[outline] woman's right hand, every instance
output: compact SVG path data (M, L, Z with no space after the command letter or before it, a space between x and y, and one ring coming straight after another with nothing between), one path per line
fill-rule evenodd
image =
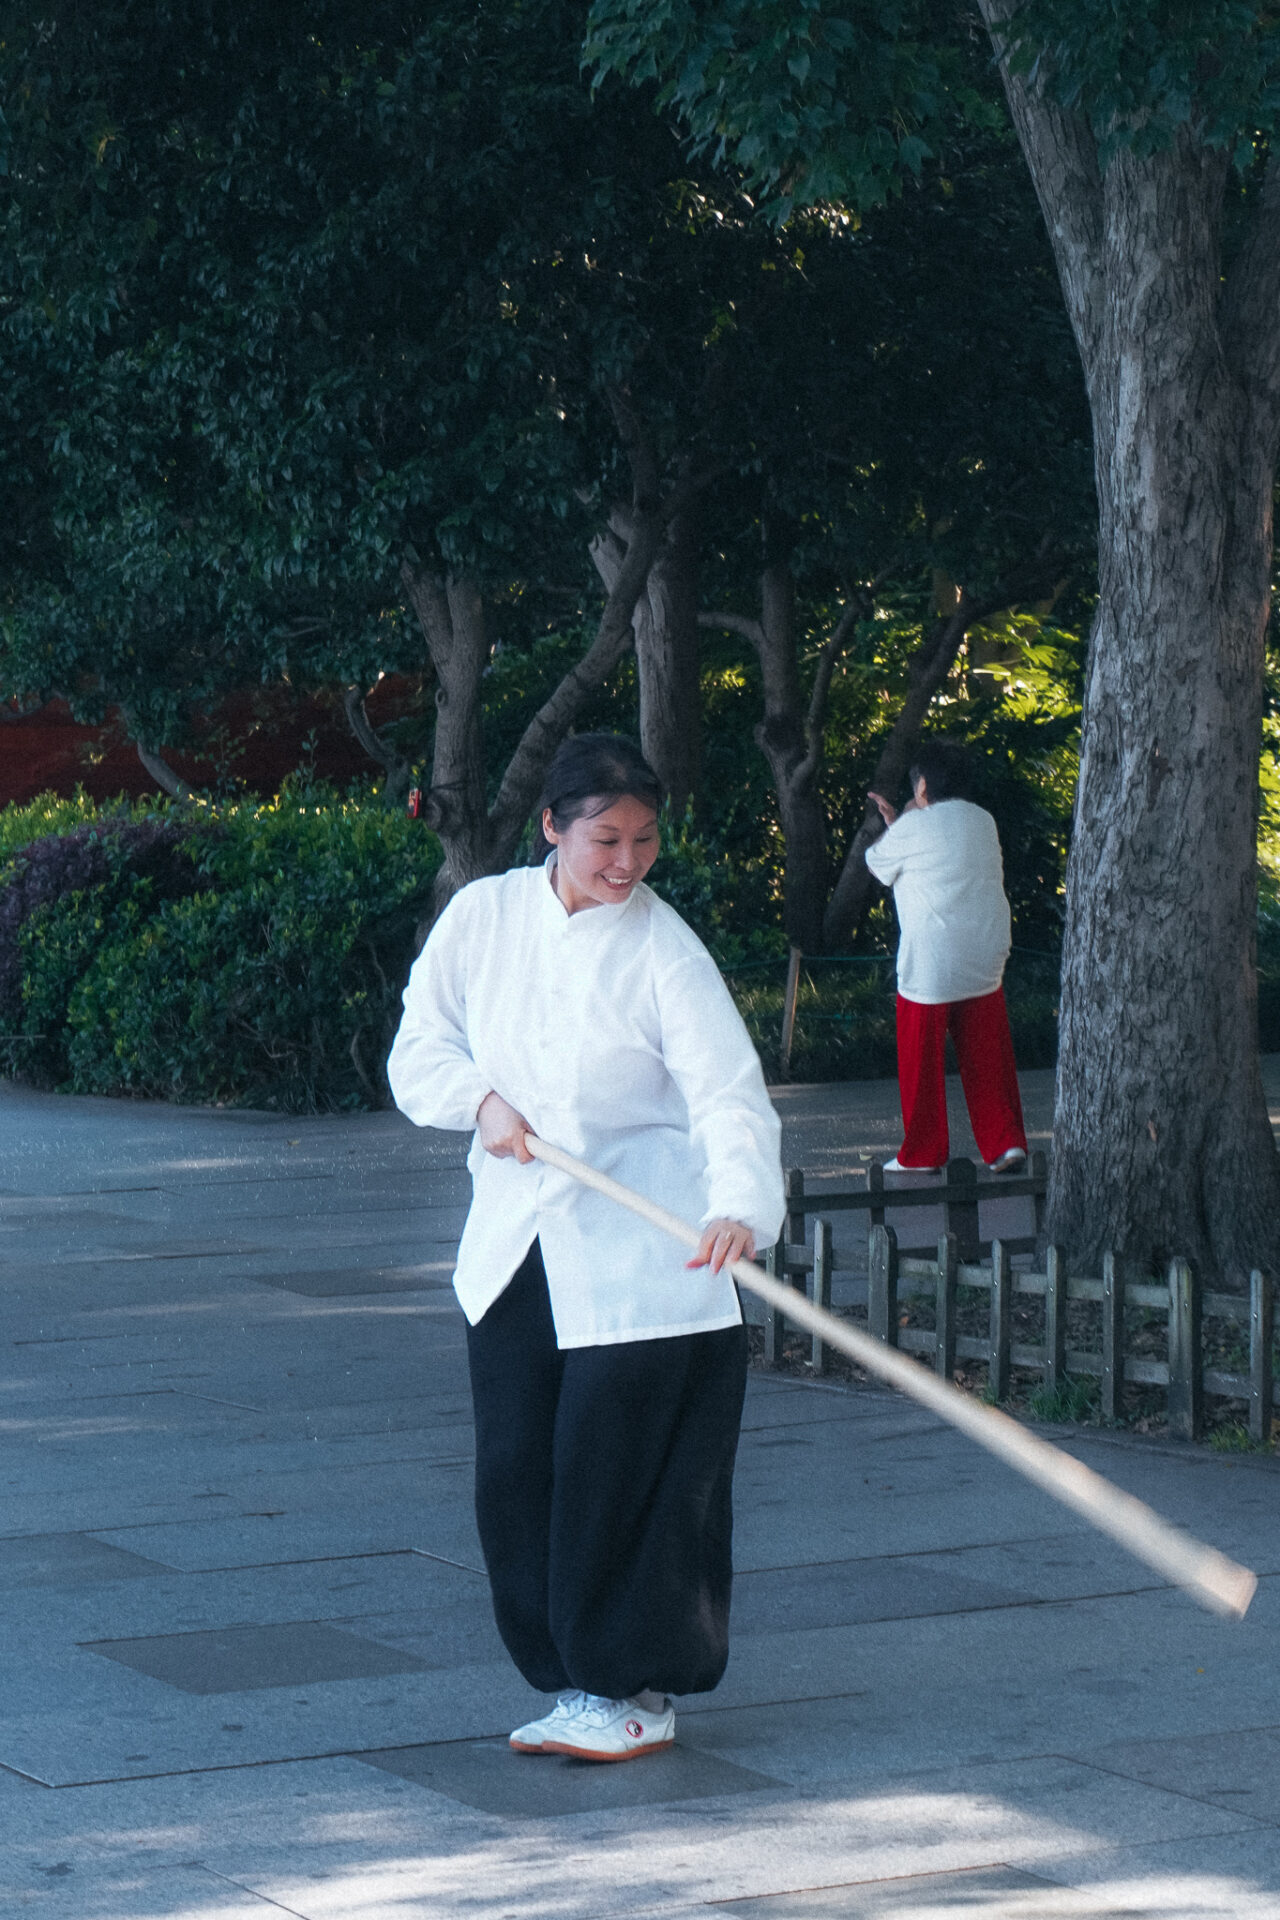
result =
M886 797L873 790L869 790L868 798L879 812L886 828L893 825L898 815L897 810Z
M494 1091L490 1091L480 1105L476 1118L482 1146L489 1153L499 1158L513 1157L521 1164L531 1164L533 1159L525 1145L525 1135L532 1130L523 1116Z

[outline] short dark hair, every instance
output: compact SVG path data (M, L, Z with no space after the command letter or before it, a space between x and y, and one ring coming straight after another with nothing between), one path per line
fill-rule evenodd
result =
M633 797L659 812L664 798L661 782L645 759L638 743L626 736L602 731L571 736L560 745L546 774L538 806L531 859L531 864L541 864L551 849L542 830L543 811L549 809L555 831L564 832L576 819L602 812L622 797Z
M924 739L918 746L909 769L909 780L913 791L918 780L924 778L928 798L931 803L969 796L971 781L970 757L966 748L959 742L944 738Z

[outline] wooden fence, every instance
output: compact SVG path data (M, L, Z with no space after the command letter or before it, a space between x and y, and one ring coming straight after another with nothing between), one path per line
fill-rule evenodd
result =
M1010 1254L1035 1250L1033 1238L979 1241L978 1211L981 1200L1030 1196L1039 1226L1045 1185L1043 1155L1025 1176L979 1183L972 1162L952 1162L943 1183L898 1191L884 1187L882 1170L874 1166L865 1191L809 1193L798 1169L787 1175L788 1216L783 1236L763 1263L829 1309L834 1256L831 1212L868 1213L868 1327L873 1336L928 1359L945 1379L962 1359L986 1363L991 1398L1007 1397L1012 1367L1038 1372L1045 1390L1055 1394L1074 1376L1099 1379L1102 1418L1119 1417L1126 1382L1165 1388L1171 1431L1190 1440L1201 1433L1206 1396L1247 1402L1249 1435L1259 1444L1270 1441L1274 1402L1273 1291L1269 1277L1254 1271L1248 1296L1202 1290L1186 1259L1173 1259L1165 1283L1121 1283L1112 1255L1105 1256L1101 1278L1068 1275L1061 1249L1048 1247L1042 1272L1012 1268ZM934 1249L899 1249L897 1233L883 1221L886 1207L944 1207L944 1229ZM1248 1371L1225 1371L1204 1364L1205 1322L1227 1322L1242 1356L1247 1327ZM1019 1295L1042 1301L1041 1337L1034 1345L1013 1340L1013 1305ZM982 1337L957 1331L962 1288L988 1294L987 1333ZM901 1305L908 1296L932 1298L935 1325L930 1329L900 1325ZM1068 1347L1068 1307L1087 1302L1095 1344ZM768 1311L764 1323L766 1365L781 1360L784 1315ZM1139 1331L1148 1345L1153 1324L1166 1340L1166 1360L1131 1350ZM827 1370L825 1344L814 1337L810 1356L815 1372ZM1141 1328L1128 1326L1125 1310L1137 1310ZM805 1217L820 1206L810 1238Z

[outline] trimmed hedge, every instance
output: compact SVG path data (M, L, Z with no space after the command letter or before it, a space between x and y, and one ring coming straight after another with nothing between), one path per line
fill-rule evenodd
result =
M0 875L0 995L8 1069L35 1083L72 1092L122 1094L316 1111L379 1105L387 1099L383 1066L441 854L435 837L400 813L296 783L269 805L240 803L207 815L184 808L112 811L19 846ZM0 814L0 846L18 844L20 815L51 811L43 802Z

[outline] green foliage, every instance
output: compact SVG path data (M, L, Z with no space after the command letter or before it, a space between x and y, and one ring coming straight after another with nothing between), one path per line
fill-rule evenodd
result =
M9 169L0 293L11 432L0 440L0 494L25 536L13 549L0 642L7 688L64 694L88 717L117 701L147 742L180 741L220 692L262 680L362 681L421 662L422 637L403 609L400 562L479 575L500 596L528 570L549 565L595 598L586 544L597 508L601 444L614 457L600 391L632 358L658 300L649 249L678 147L637 101L597 115L577 70L581 14L558 0L417 7L402 0L328 0L225 17L194 0L111 0L94 11L54 4L38 24L0 36Z
M1014 69L1038 77L1064 106L1087 114L1104 164L1122 148L1142 155L1167 149L1182 129L1191 128L1208 146L1228 149L1241 166L1251 163L1258 144L1275 131L1280 104L1280 21L1273 6L1245 0L1021 0L1007 29Z
M891 956L811 961L802 969L789 1074L796 1081L829 1081L890 1076L896 1072L894 969ZM730 990L763 1061L767 1079L781 1077L780 1053L787 961L747 962L729 972Z
M231 806L191 835L192 889L182 898L158 899L153 884L122 869L108 883L76 890L39 909L22 928L24 1031L32 1045L11 1047L11 1066L71 1092L136 1093L195 1102L227 1101L311 1111L383 1103L382 1068L440 853L432 835L399 814L296 782L269 805Z
M738 897L734 869L724 852L696 829L691 810L680 820L663 817L662 853L649 878L654 889L693 928L722 969L731 970L755 956L785 954L785 941L778 926L750 926Z
M693 134L697 148L739 168L751 195L767 193L774 218L784 221L793 207L840 200L857 209L880 203L929 157L928 139L943 110L943 82L935 49L920 40L921 9L909 3L855 8L812 0L714 0L594 0L583 57L598 79L613 72L635 83L656 81L659 105L674 107Z
M136 819L155 812L154 806L101 808L78 785L70 797L45 792L26 805L0 808L0 862L7 862L14 853L34 841L53 834L63 834L117 813L121 817Z
M597 76L617 72L634 84L655 83L660 104L675 108L700 149L712 147L742 171L749 190L780 221L795 208L837 202L857 212L883 201L959 124L988 122L992 109L964 54L965 29L927 0L854 8L845 0L807 0L801 5L751 0L594 0L585 53ZM1001 30L1014 69L1043 83L1062 104L1088 117L1103 165L1122 147L1142 154L1162 150L1186 127L1245 166L1275 130L1280 102L1280 24L1273 6L1253 0L1020 0Z

